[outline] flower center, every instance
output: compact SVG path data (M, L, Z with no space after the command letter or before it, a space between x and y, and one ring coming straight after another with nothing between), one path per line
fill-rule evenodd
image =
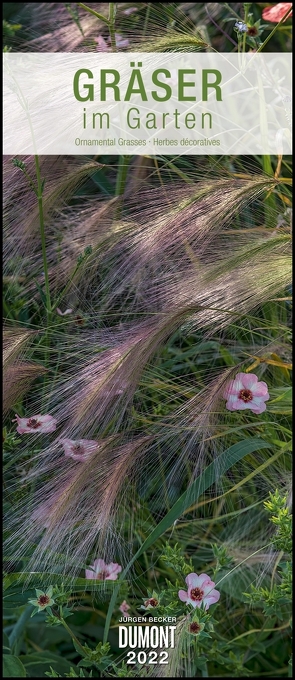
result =
M190 594L190 598L194 601L202 601L202 600L204 596L204 591L203 591L199 588L192 588Z
M253 399L253 395L251 391L248 389L241 389L239 393L239 399L240 399L246 403L247 403Z
M84 452L84 447L80 444L75 444L72 446L72 450L74 454L83 454Z
M44 595L39 596L38 601L37 599L39 605L42 606L48 605L50 601L50 599L48 595L44 594Z
M149 598L151 599L146 600L144 604L145 604L146 607L150 606L152 607L156 607L158 604L158 600L154 598Z
M41 425L40 421L37 420L39 419L34 418L30 418L27 423L28 426L34 429L36 429Z
M190 624L189 628L190 632L194 634L198 634L200 632L201 628L201 626L196 622L194 622Z
M96 577L99 580L105 580L107 573L106 571L102 571L98 573Z
M248 27L247 34L250 36L254 36L254 37L258 35L258 29L254 26L250 27Z

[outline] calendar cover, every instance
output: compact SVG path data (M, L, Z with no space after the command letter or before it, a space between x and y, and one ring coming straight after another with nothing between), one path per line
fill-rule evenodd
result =
M291 497L291 328L292 294L291 262L292 172L291 109L292 3L4 3L3 97L4 241L3 308L4 312L3 453L4 509L3 677L270 677L291 677Z

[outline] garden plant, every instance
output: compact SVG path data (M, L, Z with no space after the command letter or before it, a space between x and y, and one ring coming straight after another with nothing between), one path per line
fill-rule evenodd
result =
M4 156L4 417L3 424L5 539L4 558L4 677L291 677L291 210L292 155L160 155L155 155L100 155ZM291 3L131 3L4 3L4 51L13 52L291 52ZM174 645L168 649L119 647L119 623L128 627L142 616L143 628L174 620Z

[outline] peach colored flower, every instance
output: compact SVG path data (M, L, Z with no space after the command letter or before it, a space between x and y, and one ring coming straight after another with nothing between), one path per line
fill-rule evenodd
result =
M249 374L240 372L236 375L235 379L231 381L224 394L224 398L227 399L226 408L231 411L249 409L256 414L260 414L266 410L266 406L265 401L269 400L269 395L267 385L264 381L258 381L257 375L249 373Z
M117 580L118 574L122 571L122 567L119 564L115 563L106 564L103 559L98 558L93 562L95 563L85 570L85 577L86 579L109 580Z
M85 461L98 447L98 442L95 440L88 440L84 439L78 440L71 440L67 438L64 438L59 440L62 445L64 449L65 456L81 462Z
M185 580L189 591L179 590L178 595L181 601L185 602L186 604L190 604L195 608L200 607L203 602L205 606L205 610L208 610L209 606L217 602L220 597L220 593L214 589L215 583L211 581L209 576L206 574L200 574L199 576L195 573L190 573Z
M56 430L57 420L48 414L43 416L39 414L35 416L28 418L23 418L15 414L16 418L12 422L18 422L17 431L19 434L30 433L48 433L52 432Z
M128 611L130 608L130 607L126 601L127 600L124 600L119 607L119 609L122 613L123 615L128 613Z
M281 2L283 3L276 3L276 5L267 7L263 9L262 14L262 19L274 23L280 22L284 15L287 13L288 9L292 8L292 3L287 3ZM292 11L288 17L289 19L292 15Z

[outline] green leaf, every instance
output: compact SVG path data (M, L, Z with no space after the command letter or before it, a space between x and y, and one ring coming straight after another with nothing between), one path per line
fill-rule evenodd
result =
M11 653L11 647L10 649L9 639L6 633L3 630L3 652L4 654Z
M26 677L26 671L24 666L17 656L5 654L3 658L3 677Z
M63 619L65 619L73 615L73 612L67 607L63 607L62 613Z
M258 438L250 438L242 441L230 447L219 456L212 462L180 497L162 520L157 525L144 542L123 571L116 584L110 603L106 619L104 637L103 641L106 642L112 615L121 583L125 579L126 575L133 564L158 538L168 530L191 505L196 503L200 496L226 472L247 455L255 451L265 448L272 448L270 444Z
M85 658L85 659L80 660L77 665L79 667L90 667L96 664L90 660Z
M205 669L206 667L207 660L205 656L200 656L196 658L195 658L194 662L196 667L197 668L201 670Z
M34 282L40 295L41 300L46 310L47 306L46 296L42 288L39 284L35 278L34 281Z
M184 494L183 493L164 518L159 523L144 542L126 569L129 569L132 563L146 550L166 531L171 527L174 523L192 504L196 503L200 496L229 469L247 455L258 449L267 448L271 448L271 445L259 439L254 438L245 440L232 446L224 452L212 463L203 472L195 481Z
M85 658L87 658L86 652L79 647L73 638L72 641L72 642L75 649L80 656L84 655Z
M28 655L24 655L20 657L23 664L27 670L29 677L44 677L45 671L50 669L50 665L57 672L61 673L63 676L71 671L71 668L76 669L76 666L61 655L55 654L47 650L42 652Z
M32 612L31 615L31 619L34 615L35 617L35 614L39 613L39 608L37 607L35 607ZM31 601L30 603L32 603Z

